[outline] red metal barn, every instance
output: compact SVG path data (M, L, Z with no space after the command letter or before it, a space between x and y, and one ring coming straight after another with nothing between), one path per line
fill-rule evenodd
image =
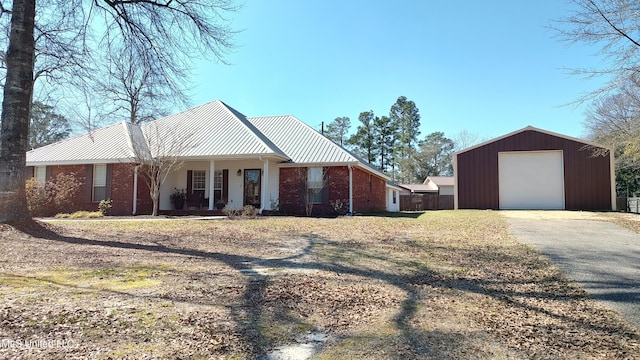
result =
M615 176L613 156L610 151L603 155L594 153L594 149L606 150L604 147L577 139L531 127L525 128L453 154L454 172L455 209L556 209L579 210L615 210L616 205L615 190Z

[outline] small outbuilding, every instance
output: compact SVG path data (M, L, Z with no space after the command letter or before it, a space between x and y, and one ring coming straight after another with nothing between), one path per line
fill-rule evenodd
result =
M527 127L522 129L458 152L453 155L454 177L454 209L556 209L579 210L616 210L616 202L614 161L612 152L599 145L532 127Z

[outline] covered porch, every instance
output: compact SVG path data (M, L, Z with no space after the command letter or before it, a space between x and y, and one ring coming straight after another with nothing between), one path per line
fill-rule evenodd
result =
M258 157L251 159L222 159L192 160L186 161L181 168L169 175L161 187L160 194L159 210L163 213L173 212L185 215L188 213L217 215L222 213L221 209L240 209L246 205L251 205L261 210L271 210L278 205L279 173L277 165L282 160L278 159ZM180 210L179 205L171 199L171 195L177 192L185 193L186 200Z

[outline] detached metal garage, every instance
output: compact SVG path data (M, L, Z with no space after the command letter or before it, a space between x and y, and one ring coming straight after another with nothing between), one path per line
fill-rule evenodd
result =
M456 209L557 209L580 210L615 210L615 187L613 155L609 152L604 156L593 156L593 147L605 149L598 145L532 127L528 127L453 154L454 156L454 185Z

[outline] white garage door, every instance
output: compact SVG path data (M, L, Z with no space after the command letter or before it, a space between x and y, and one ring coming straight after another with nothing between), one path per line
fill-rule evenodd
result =
M564 179L563 156L562 151L542 151L538 152L507 152L498 154L499 182L499 204L501 209L564 209Z

